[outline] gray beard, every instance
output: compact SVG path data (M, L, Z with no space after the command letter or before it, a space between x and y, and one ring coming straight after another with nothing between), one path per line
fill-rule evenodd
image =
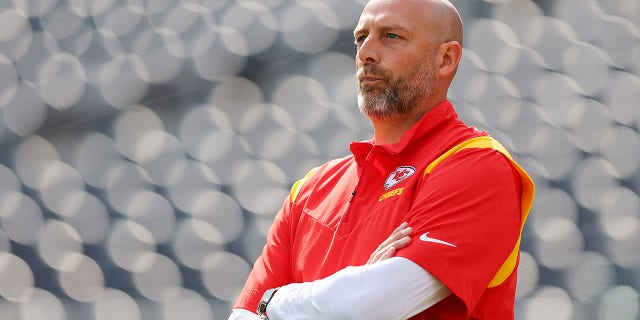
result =
M358 96L358 105L361 112L368 117L382 120L391 119L396 119L415 110L419 104L432 96L436 78L432 68L426 68L422 65L411 77L413 79L408 81L404 78L391 79L387 82L387 86L383 88L367 86L360 86Z

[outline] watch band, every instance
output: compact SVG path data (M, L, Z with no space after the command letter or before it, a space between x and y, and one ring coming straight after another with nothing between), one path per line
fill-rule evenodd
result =
M269 289L263 294L262 298L259 303L256 311L259 316L263 319L269 320L266 311L268 305L279 288L272 288L274 289Z

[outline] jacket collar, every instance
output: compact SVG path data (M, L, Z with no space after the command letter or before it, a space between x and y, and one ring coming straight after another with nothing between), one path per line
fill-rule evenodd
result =
M386 145L375 145L375 136L372 140L356 141L351 143L349 148L358 162L365 158L374 147L377 146L385 150L391 154L396 154L401 152L409 145L418 138L435 135L441 129L442 125L452 118L457 118L457 115L452 105L448 100L444 100L433 108L424 114L422 118L407 131L403 135L398 143Z

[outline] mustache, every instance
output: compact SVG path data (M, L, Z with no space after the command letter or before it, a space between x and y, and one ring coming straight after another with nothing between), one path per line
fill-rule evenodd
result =
M388 71L384 69L374 65L365 65L357 71L357 78L360 79L365 76L381 78L382 79L387 80L390 78L389 73Z

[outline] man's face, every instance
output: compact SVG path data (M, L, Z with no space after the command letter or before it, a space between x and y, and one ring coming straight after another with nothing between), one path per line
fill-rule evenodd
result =
M437 80L434 56L436 50L433 39L428 33L428 26L424 21L425 17L417 13L405 2L383 0L370 2L364 10L354 34L358 51L356 57L357 76L359 84L358 102L360 110L369 117L379 119L394 119L411 112L432 95Z
M429 98L433 91L436 80L435 69L427 60L418 62L414 69L410 70L406 74L394 73L391 70L373 65L364 65L358 72L358 77L365 77L373 76L381 79L376 84L365 81L359 83L358 104L361 111L367 116L379 119L393 119L411 112L419 106L419 103L424 101Z

